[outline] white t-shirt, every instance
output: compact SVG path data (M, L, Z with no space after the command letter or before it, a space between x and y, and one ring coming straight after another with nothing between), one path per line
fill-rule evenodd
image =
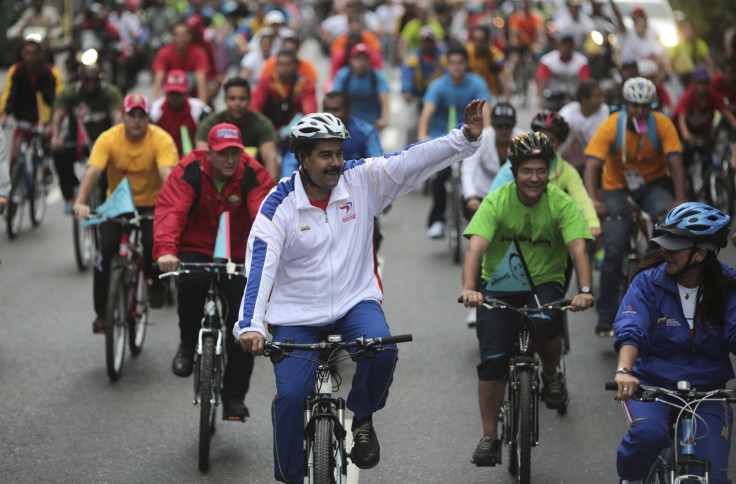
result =
M645 34L644 38L638 36L634 28L627 28L626 32L623 36L621 47L621 57L624 59L628 57L632 57L637 61L655 56L660 56L663 52L663 47L658 38L656 31L649 25Z
M694 318L697 295L699 287L693 288L687 288L679 284L677 284L684 315L688 323L690 330L693 330L694 326Z
M559 113L569 125L571 133L578 132L582 133L586 142L590 141L600 125L609 115L609 108L607 104L603 103L598 110L587 117L582 114L579 101L573 101L560 109Z
M586 14L580 11L577 22L574 20L568 9L562 9L554 20L556 26L559 32L563 33L570 32L573 36L575 47L579 50L582 48L589 34L595 29L595 25L592 19Z
M254 88L258 82L262 69L266 59L264 58L262 50L258 48L244 55L241 61L241 66L249 70L249 75L248 80L251 86Z
M463 160L461 167L461 179L463 195L466 199L475 196L483 199L489 191L494 178L500 169L501 165L495 142L495 131L492 126L484 128L481 143L481 147L471 156ZM512 138L524 132L515 126L512 132Z

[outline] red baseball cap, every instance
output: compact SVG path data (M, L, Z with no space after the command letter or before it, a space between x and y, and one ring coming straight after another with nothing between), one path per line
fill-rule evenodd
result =
M210 149L218 152L230 147L236 147L241 149L245 149L243 145L240 130L235 125L228 123L221 123L212 127L208 134L207 144Z
M144 95L136 93L127 94L123 100L122 109L123 113L130 113L133 109L137 108L141 108L147 115L150 111L150 105L148 99Z
M642 7L638 6L640 7L635 7L631 12L631 17L640 16L646 18L647 16L645 11Z
M165 93L171 92L188 93L188 78L186 72L182 70L172 70L167 73L164 84L163 89Z
M355 56L359 54L363 54L367 56L369 55L369 50L367 46L363 43L359 43L352 47L352 48L350 52L351 56Z

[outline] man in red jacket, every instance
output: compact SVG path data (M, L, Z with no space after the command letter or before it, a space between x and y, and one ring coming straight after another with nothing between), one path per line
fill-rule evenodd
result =
M212 260L220 215L224 212L231 212L231 251L234 262L243 263L249 231L262 201L274 185L269 173L254 159L245 153L238 127L222 122L208 132L208 150L194 150L177 165L160 192L154 216L154 256L162 272L175 270L180 260L186 262L207 262ZM178 309L180 333L180 345L172 363L172 371L176 376L187 377L193 372L193 358L205 300L209 285L209 278L202 274L181 275L178 290ZM236 343L231 332L227 330L227 361L221 394L223 403L223 420L241 420L249 416L244 400L253 366L253 356L249 353L244 353ZM229 325L235 321L246 281L243 277L220 281L220 291L227 302L224 318Z

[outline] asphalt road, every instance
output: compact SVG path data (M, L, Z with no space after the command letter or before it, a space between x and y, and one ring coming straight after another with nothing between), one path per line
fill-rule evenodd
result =
M72 249L71 218L62 214L62 205L57 196L41 226L32 230L26 218L22 232L15 242L0 234L0 436L0 480L7 482L272 482L273 476L270 403L275 391L271 362L259 357L246 401L252 416L245 424L219 421L212 443L210 471L203 475L197 468L198 409L192 405L192 381L171 374L170 364L179 340L175 309L152 310L149 332L141 356L127 357L121 380L110 384L105 371L103 337L92 334L92 274L77 272ZM377 414L374 420L383 451L380 466L357 474L360 483L449 483L512 482L505 467L477 468L468 462L481 433L476 393L478 351L475 334L465 326L466 310L455 302L460 290L460 267L451 263L446 241L429 241L424 232L430 200L416 191L395 204L392 211L381 219L386 238L380 254L383 258L384 308L393 333L413 333L415 342L404 344L386 408ZM594 336L595 314L591 311L569 315L572 349L567 359L571 403L567 415L541 409L540 444L532 453L534 483L617 482L614 452L627 427L620 407L602 387L611 377L617 361L610 340ZM398 148L405 123L413 122L395 97L391 128L384 134L386 151ZM723 258L736 263L736 249L727 248ZM528 109L519 115L525 126L533 113ZM348 365L342 373L347 386L351 369Z

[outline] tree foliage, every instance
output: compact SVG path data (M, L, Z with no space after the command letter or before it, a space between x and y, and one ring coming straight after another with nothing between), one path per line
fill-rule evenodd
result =
M732 0L669 0L673 10L682 12L685 18L689 19L694 23L697 34L707 43L714 57L720 59L723 55L723 35L727 28L734 24L734 18L736 14L736 3Z

